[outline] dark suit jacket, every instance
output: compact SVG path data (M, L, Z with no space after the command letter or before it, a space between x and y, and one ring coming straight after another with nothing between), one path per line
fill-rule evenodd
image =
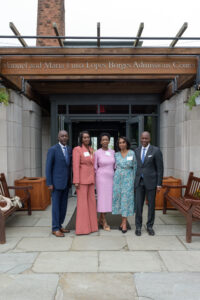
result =
M135 150L136 157L137 161L137 168L135 181L135 185L136 189L139 184L141 176L143 176L144 184L146 188L150 190L162 185L163 173L163 159L162 154L159 148L154 146L150 145L145 157L144 163L142 165L141 156L141 151L142 147L141 146L136 149Z
M56 144L49 149L47 154L46 167L46 182L47 186L53 185L55 189L59 190L63 190L68 187L71 181L71 172L72 154L72 150L70 146L67 146L68 154L68 160L67 162L65 158L60 145Z

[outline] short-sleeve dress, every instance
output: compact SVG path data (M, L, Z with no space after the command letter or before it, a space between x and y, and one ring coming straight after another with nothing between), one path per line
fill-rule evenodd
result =
M97 201L97 211L103 213L112 211L112 201L113 185L113 181L115 164L114 151L110 149L106 151L102 149L100 149L95 152L95 162L94 166L96 175L96 179Z
M123 157L120 152L115 153L116 169L114 176L113 191L112 214L120 214L124 217L131 216L134 214L134 184L135 176L137 165L135 154L132 150L129 150L127 154L123 159Z

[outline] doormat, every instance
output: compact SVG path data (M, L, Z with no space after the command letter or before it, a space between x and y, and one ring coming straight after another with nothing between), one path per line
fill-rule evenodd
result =
M111 229L118 229L121 223L121 215L113 215L112 213L108 213L107 212L106 217L107 222ZM66 226L66 229L71 230L75 230L76 218L76 209L75 209L71 218ZM131 227L128 221L127 222L127 229L130 230L131 228ZM98 217L99 219L99 215L98 213Z

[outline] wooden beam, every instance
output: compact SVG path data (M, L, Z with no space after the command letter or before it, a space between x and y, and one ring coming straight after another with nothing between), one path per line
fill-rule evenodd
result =
M169 99L177 92L186 88L193 86L195 80L195 76L193 75L189 76L181 75L182 76L178 76L170 82L167 86L163 95L163 100ZM174 89L175 85L176 85L176 89ZM176 80L176 84L175 83Z
M142 32L144 28L144 23L140 23L139 30L138 28L137 38L134 42L133 47L137 47L139 44L139 40L141 36Z
M177 80L178 90L184 89L190 87L194 84L195 80L195 76L189 76L182 75L178 76Z
M41 105L42 99L41 95L40 95L32 89L31 85L27 82L25 81L24 83L24 79L20 76L2 76L4 83L7 88L10 88L18 91L22 93L29 99L33 100L39 104L40 105Z
M4 56L1 60L1 73L4 75L17 75L21 76L30 75L44 75L48 76L59 75L88 75L92 76L101 75L128 75L167 75L196 74L197 68L197 61L196 57L192 57L186 56L187 57L167 56L162 57L156 56L109 56L89 55L87 56L67 56L63 57L57 56Z
M42 82L38 81L38 82L34 81L34 82L30 81L30 85L41 95L56 94L68 94L72 93L79 94L100 94L104 93L113 94L119 94L150 93L163 93L163 92L168 84L168 82L164 81L158 81L124 82L72 82Z
M55 23L53 23L53 28L56 35L58 37L60 36L57 26L57 24ZM63 47L64 46L63 41L62 39L58 38L57 38L58 41L61 47Z
M51 47L53 48L45 47L40 47L42 48L34 47L23 48L15 47L0 47L0 55L31 55L35 56L44 55L83 55L110 55L114 56L121 55L154 55L158 56L159 55L163 56L167 55L169 56L178 55L180 56L191 55L193 56L200 55L200 47L177 47L173 48L163 47L155 47L157 48L149 47L143 47L139 48L135 47L131 48L71 48Z
M15 90L22 91L22 77L20 76L11 76L7 75L9 76L2 76L2 77L4 80L6 87L10 88Z
M16 27L15 26L13 22L10 22L9 25L10 28L16 36L20 36L20 34ZM18 38L18 39L22 46L26 48L27 46L28 48L28 46L24 39L22 38Z
M98 22L97 25L97 47L100 47L101 43L100 45L100 22Z
M122 75L116 75L112 76L106 75L97 75L93 76L87 75L70 75L66 76L54 75L47 75L49 76L43 75L27 75L23 77L25 78L23 79L34 81L42 80L45 81L84 81L88 80L93 81L123 81L144 80L170 80L174 79L175 75L128 75L130 76Z
M188 27L188 23L186 22L185 22L180 29L176 35L175 39L172 41L169 47L173 48L175 46L179 39L183 34L187 28Z

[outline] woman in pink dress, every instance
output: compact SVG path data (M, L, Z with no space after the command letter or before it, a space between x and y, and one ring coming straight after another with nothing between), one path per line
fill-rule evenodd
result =
M95 164L94 164L96 176L97 203L97 211L100 212L99 225L105 230L109 231L110 227L107 223L105 215L106 215L106 212L112 212L112 203L113 181L115 164L114 151L110 149L108 149L108 145L110 141L110 135L107 133L102 133L100 137L100 143L102 147L95 152Z

